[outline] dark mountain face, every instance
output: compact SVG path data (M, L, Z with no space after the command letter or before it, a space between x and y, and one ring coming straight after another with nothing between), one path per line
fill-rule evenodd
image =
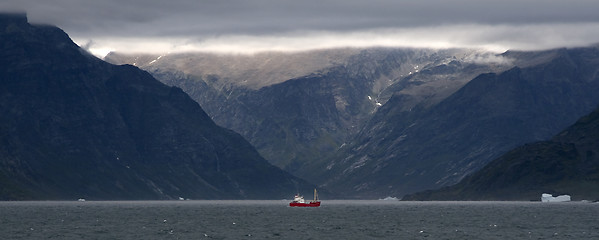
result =
M351 197L363 198L398 197L421 190L438 188L456 183L512 148L525 143L548 139L599 104L597 71L599 58L596 47L532 52L509 52L499 55L460 49L442 50L402 49L369 49L346 51L331 58L331 52L312 57L308 54L281 66L282 59L246 58L250 63L231 58L227 60L191 54L145 57L110 55L111 61L135 63L166 84L180 87L202 105L210 117L220 125L233 129L250 141L270 162L299 176ZM227 71L216 72L209 60L229 62ZM288 77L295 67L302 70L290 79L266 77L265 72ZM320 69L314 64L301 64L306 59L325 59ZM281 67L283 74L277 73L276 67Z
M268 161L299 176L314 178L315 165L327 164L326 158L350 141L381 106L396 92L401 92L410 97L410 104L433 104L448 96L480 73L505 69L510 64L481 64L471 60L481 53L458 49L441 51L409 49L378 49L350 50L342 49L325 52L303 53L301 58L291 54L285 58L241 57L246 63L229 56L226 60L214 56L189 54L147 57L141 56L124 56L113 53L108 56L109 61L134 63L147 70L164 83L180 87L197 101L218 124L237 131L252 143ZM275 76L285 75L293 68L302 69L301 74L311 69L312 73L288 79L255 79L256 73L266 71ZM236 73L218 72L207 59L212 59L216 62L228 62L232 67L226 70ZM308 60L327 59L322 68L315 68ZM251 82L261 88L249 88L245 82ZM275 63L287 61L288 65Z
M524 145L516 148L496 159L479 171L467 177L458 184L435 191L427 191L406 196L404 200L539 200L541 193L562 194L570 194L574 200L599 200L599 194L599 133L599 108L590 114L582 118L575 124L548 141L543 141Z
M526 58L538 60L537 64L522 68L517 67L500 74L484 74L472 80L458 91L437 104L430 106L418 106L408 109L403 106L411 97L396 93L376 114L352 144L338 153L318 176L332 176L324 180L327 187L365 197L369 196L380 197L385 195L398 196L425 189L432 189L456 183L468 174L482 167L496 157L514 147L525 143L547 139L574 122L577 118L591 111L599 102L599 97L596 93L599 88L599 51L595 48L567 50L563 49L526 55ZM527 62L524 58L516 61Z
M82 197L94 199L170 199L180 197L195 199L248 199L283 198L300 190L308 191L312 186L267 163L240 135L217 126L200 107L179 88L166 86L154 79L151 75L132 66L116 66L103 62L77 47L64 32L55 27L28 25L25 15L0 15L0 140L0 199L74 199Z

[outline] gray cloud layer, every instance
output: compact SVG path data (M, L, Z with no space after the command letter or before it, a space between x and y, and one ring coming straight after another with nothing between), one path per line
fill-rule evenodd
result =
M161 46L165 48L169 45L188 46L188 49L208 49L217 45L223 48L248 48L261 42L277 46L282 50L286 48L284 41L292 41L296 45L326 42L323 47L335 46L335 39L339 39L339 45L352 45L349 41L357 41L366 37L386 39L372 45L393 45L393 39L401 39L395 45L413 45L417 41L425 43L435 40L437 47L444 42L449 46L495 46L506 48L525 48L541 41L541 47L552 47L562 45L577 45L599 42L599 13L599 0L506 0L496 1L474 0L421 0L417 1L369 0L313 0L293 1L271 0L151 0L5 0L0 3L0 11L26 11L31 22L48 23L61 27L74 38L80 41L94 41L95 45L114 48L118 49L129 41L146 41L155 43L168 41ZM544 33L553 39L540 39ZM414 38L413 44L408 44L410 37ZM252 41L243 46L241 41ZM569 37L560 32L568 31ZM471 33L474 40L468 40ZM141 44L142 48L150 46Z

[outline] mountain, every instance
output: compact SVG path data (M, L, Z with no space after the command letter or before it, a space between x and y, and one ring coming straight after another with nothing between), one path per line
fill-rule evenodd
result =
M504 72L483 74L470 81L453 94L439 102L427 105L418 104L406 109L412 97L396 92L387 103L380 108L352 143L337 152L328 164L315 167L314 176L321 176L316 181L331 189L349 193L353 196L367 198L403 195L428 189L434 189L454 184L516 146L549 138L573 123L580 117L592 111L599 103L599 73L599 50L595 48L579 48L575 49L560 49L538 52L507 52L501 56L512 59L516 66Z
M599 56L597 47L536 51L510 51L500 54L468 49L403 49L393 48L335 49L297 53L264 53L256 55L220 55L205 53L154 55L131 55L112 53L105 58L111 62L135 64L168 85L180 87L202 106L216 123L239 132L271 163L305 179L349 197L364 198L400 197L406 194L453 185L516 146L548 139L592 110L599 102L597 74ZM227 67L216 67L218 62Z
M300 191L311 191L313 186L271 165L239 134L216 125L200 106L179 88L166 86L144 71L129 65L116 66L95 58L72 42L66 33L54 26L29 25L25 14L1 14L0 22L0 200L39 199L176 199L180 197L195 199L280 199Z
M412 96L411 104L438 102L481 73L504 70L511 66L510 62L492 61L482 62L490 57L505 60L485 52L462 49L434 50L428 49L399 49L373 48L369 49L334 49L294 53L262 53L254 55L219 55L207 53L193 53L158 55L131 55L112 53L105 58L109 62L134 64L148 71L159 80L167 84L180 87L197 101L218 124L234 130L248 139L269 162L301 177L314 178L312 165L325 164L328 156L350 141L381 106L397 91Z
M465 178L455 185L434 191L427 191L406 196L403 200L539 200L541 193L564 194L570 194L573 200L599 200L599 146L599 107L594 112L580 119L576 123L552 138L551 140L532 143L517 147L493 161L479 171Z

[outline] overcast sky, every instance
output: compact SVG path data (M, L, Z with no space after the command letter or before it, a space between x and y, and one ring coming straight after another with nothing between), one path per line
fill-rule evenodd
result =
M87 46L96 53L100 54L109 50L145 52L165 52L193 50L244 53L271 50L301 50L321 48L383 46L444 48L451 47L471 47L502 51L509 49L529 50L562 47L582 46L599 42L599 0L593 0L366 0L168 0L1 0L0 11L26 11L30 22L53 24L65 30L78 44Z

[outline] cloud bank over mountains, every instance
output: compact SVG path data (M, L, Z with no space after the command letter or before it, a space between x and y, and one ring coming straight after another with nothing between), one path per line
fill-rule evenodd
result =
M246 0L217 1L205 0L176 0L172 1L150 0L105 0L101 1L73 0L6 0L0 3L0 11L8 12L12 11L27 12L31 22L56 25L62 28L81 45L85 45L99 55L110 50L140 52L209 51L231 53L250 53L258 51L297 51L322 48L383 46L388 47L429 47L433 48L470 47L501 51L509 49L531 50L561 47L583 46L599 42L599 2L588 0L559 1L555 0L509 0L501 1L455 0L394 1L388 0L359 1L355 0L308 0L304 1Z

